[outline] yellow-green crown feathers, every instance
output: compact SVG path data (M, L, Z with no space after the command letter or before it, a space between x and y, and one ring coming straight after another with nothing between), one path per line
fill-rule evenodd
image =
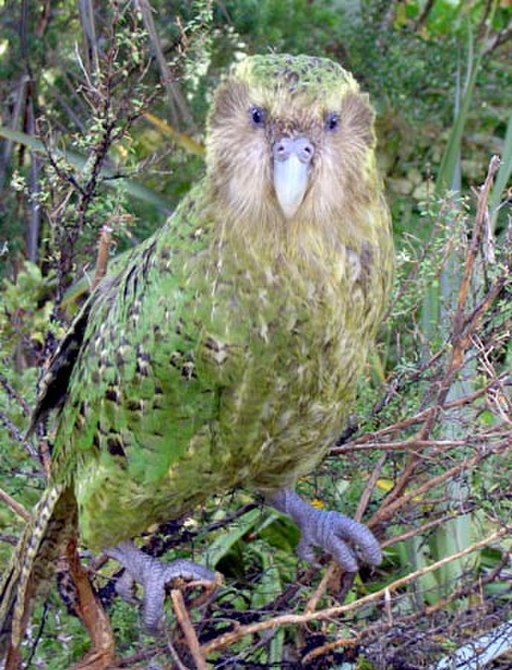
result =
M326 91L343 89L354 91L358 91L358 85L353 76L338 64L326 58L302 55L294 56L286 54L252 55L233 66L230 74L233 78L242 80L250 86L262 86L270 89L285 88L290 95L306 93L308 96L325 95Z

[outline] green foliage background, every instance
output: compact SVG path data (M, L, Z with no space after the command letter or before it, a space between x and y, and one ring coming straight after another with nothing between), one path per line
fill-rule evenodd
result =
M113 230L112 259L156 229L203 171L201 152L206 116L213 90L228 65L246 55L270 50L330 56L352 71L371 96L378 113L379 160L393 216L399 265L393 310L361 390L351 435L377 430L401 416L414 415L439 369L423 377L417 370L451 338L448 314L459 287L460 274L445 271L450 263L461 268L475 206L471 190L484 181L491 154L502 154L501 187L493 192L492 237L498 252L495 264L474 277L475 300L505 265L509 211L505 194L512 161L512 6L505 0L383 2L379 0L228 0L224 2L151 0L154 35L129 2L0 0L0 362L0 488L30 510L46 483L35 444L25 444L23 436L41 370L81 303L94 274L99 233L107 223ZM248 614L300 610L320 575L299 573L310 591L299 588L293 551L297 530L284 519L248 508L233 526L226 522L240 505L250 505L243 492L232 498L217 501L176 527L174 544L165 531L161 543L173 555L186 555L215 564L226 576L226 585L206 614L214 622L230 616L240 622L251 620ZM465 479L467 508L475 512L464 529L460 512L456 529L440 525L445 534L467 533L467 544L510 517L511 450L491 458ZM333 456L314 479L300 483L305 493L330 505L354 511L380 453L376 451ZM218 667L300 667L300 654L336 634L335 627L317 625L301 635L284 628L253 651L245 640L211 661ZM85 652L86 635L54 593L46 609L37 609L34 623L46 617L45 631L35 653L38 667L63 668ZM413 566L420 567L453 550L441 537L430 535L414 545L405 541L388 551L382 571L352 586L347 600L383 586ZM135 608L113 598L106 574L95 583L109 604L122 655L131 657L145 649L158 667L169 667L166 653L144 634ZM505 288L479 335L488 340L497 376L510 368L510 287ZM482 551L478 562L423 583L421 602L437 603L446 593L441 583L495 568L510 549L510 540ZM6 564L22 522L8 505L0 505L0 567ZM406 456L393 454L382 473L369 510L375 510L399 478ZM374 646L359 652L357 668L392 667L397 641L391 638L383 656ZM493 608L506 618L511 589L499 575L489 587ZM480 405L465 421L475 433L496 424L496 414ZM398 534L429 518L420 502L410 517L393 520L388 534ZM171 88L163 86L156 48L160 48L172 76ZM478 366L467 369L473 391L484 386L486 376ZM429 660L450 648L449 633L423 654ZM395 380L406 379L393 401L374 411ZM466 616L467 598L450 603L450 617ZM272 604L282 591L292 595L277 611ZM423 653L404 632L410 656ZM428 475L433 477L449 465L449 461L434 464ZM409 608L419 607L418 592L410 592ZM440 424L434 437L447 437L447 427ZM460 198L455 205L441 183ZM501 398L505 413L510 411L510 398ZM331 668L343 658L330 656ZM455 463L467 453L451 455ZM228 665L237 654L239 665ZM372 609L368 621L380 615Z

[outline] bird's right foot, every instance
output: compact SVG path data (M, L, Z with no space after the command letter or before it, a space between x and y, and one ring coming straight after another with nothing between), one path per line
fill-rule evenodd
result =
M121 563L132 578L142 585L144 593L144 621L149 632L156 634L162 631L164 616L164 603L167 584L176 579L203 583L210 586L218 583L217 574L202 566L184 559L178 559L170 563L163 563L138 549L132 541L123 541L114 547L107 549L105 554Z

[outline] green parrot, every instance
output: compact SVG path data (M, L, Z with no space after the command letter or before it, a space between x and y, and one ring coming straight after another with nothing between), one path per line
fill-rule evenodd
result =
M216 90L207 125L206 175L189 193L166 224L137 248L92 293L57 350L42 382L30 429L51 412L57 413L51 479L0 585L0 633L18 646L31 598L50 578L56 558L77 530L83 545L114 557L144 586L146 623L151 630L160 626L165 583L173 578L214 579L210 570L184 559L164 565L139 551L130 539L151 526L190 512L210 496L241 486L262 493L269 504L292 517L302 530L298 555L312 561L316 547L329 553L346 571L357 571L355 544L363 561L377 565L381 559L380 546L368 528L334 511L319 510L302 501L292 488L297 479L312 470L335 442L346 421L360 375L375 338L390 289L394 256L389 216L376 167L372 106L351 74L329 59L274 54L250 57L235 65Z

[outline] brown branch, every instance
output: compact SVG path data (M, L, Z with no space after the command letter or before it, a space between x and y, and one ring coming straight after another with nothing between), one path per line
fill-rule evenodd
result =
M140 9L141 15L159 66L161 78L166 92L170 108L171 121L174 127L178 127L178 113L185 122L191 123L191 116L180 92L175 84L174 79L164 54L158 35L153 18L153 10L148 0L137 0L137 5Z
M364 633L359 633L350 638L341 638L314 648L305 655L301 660L301 664L306 667L315 659L325 655L328 653L340 648L353 648L360 643ZM378 625L369 627L371 628L365 630L366 634L370 630L376 629Z
M493 581L509 560L510 552L506 552L495 568L484 576L479 575L470 585L466 585L454 590L449 596L440 599L433 605L425 606L420 610L412 614L398 617L384 623L378 622L367 627L362 631L349 638L341 638L314 648L301 659L304 665L315 659L339 648L351 648L362 643L363 639L367 641L378 635L379 636L391 629L410 624L427 617L456 601L467 596L476 590L481 590L482 586Z
M447 470L442 474L432 478L412 491L397 498L387 504L382 506L372 517L368 523L370 528L390 519L397 510L416 498L418 498L432 489L459 474L465 470L472 467L490 455L497 454L511 446L509 439L503 443L499 448L495 447L478 453L470 459L466 459L460 463Z
M420 440L412 438L407 440L387 442L367 442L363 444L354 443L346 446L334 448L329 454L343 453L376 449L390 451L413 451L419 449L429 449L433 447L440 448L452 448L456 446L467 446L468 442L464 439L458 440Z
M462 367L464 363L465 352L471 343L471 332L465 326L465 307L472 280L474 265L479 251L481 238L485 220L489 193L493 183L494 177L499 167L500 161L499 156L493 156L490 161L487 175L484 184L480 190L477 208L470 245L466 257L461 281L458 293L451 340L452 347L445 374L438 386L437 393L423 426L420 430L416 439L425 440L429 438L445 403L450 389L458 372ZM385 506L392 505L394 500L400 497L408 485L417 465L419 458L418 454L411 454L398 481L384 503ZM485 312L492 304L492 300L487 300L478 313L478 319L472 319L471 323L475 327Z
M77 614L87 630L92 643L92 648L78 663L74 664L70 670L103 670L109 667L115 667L115 645L113 633L108 616L92 588L87 572L81 564L78 554L76 536L69 541L66 551L65 561L74 584L76 588L77 598L74 604Z
M426 574L435 571L452 562L490 545L512 531L512 526L508 525L500 529L483 539L458 552L444 558L430 565L419 569L393 582L387 586L375 592L346 605L330 607L317 612L294 615L290 614L278 616L268 620L243 626L237 626L235 630L221 635L201 647L204 654L212 653L232 644L247 636L269 629L274 629L280 626L303 624L316 621L336 620L340 615L349 613L367 605L376 603L384 599L387 593L394 591L407 585Z
M336 446L330 449L329 455L350 452L360 445L373 441L376 447L380 438L400 431L423 422L430 413L431 409L430 407L410 417L407 417L376 431L369 431L359 436L352 441L346 443L341 446ZM459 408L472 403L479 398L487 394L502 383L508 377L507 372L505 374L490 381L489 383L475 391L459 398L445 402L441 409L445 410ZM373 411L371 416L374 416Z
M361 522L370 500L378 480L381 474L381 472L387 458L387 454L382 454L379 459L374 468L371 476L366 485L362 495L361 496L354 517L355 521Z
M479 23L476 33L478 39L483 38L488 31L486 27L486 23L492 8L495 3L495 0L485 0L485 4Z
M512 21L510 21L507 26L497 33L488 39L487 42L482 51L482 55L486 56L491 53L497 48L512 38Z
M24 506L19 503L13 498L8 494L0 488L0 499L20 517L27 522L31 519L31 514L26 510Z
M436 528L445 523L456 518L462 514L467 514L468 510L464 508L461 512L456 514L451 512L439 518L426 523L422 523L422 525L400 534L400 535L393 536L381 543L381 548L383 549L426 533L429 530Z
M465 261L462 279L458 295L454 325L454 337L452 341L459 337L462 330L462 321L464 314L464 309L470 287L474 264L476 260L480 247L480 242L484 228L485 220L488 204L488 198L494 179L494 177L499 168L500 160L498 156L493 156L490 161L487 176L483 185L480 190L477 206L477 211L469 249Z
M396 451L408 451L412 452L424 449L428 450L432 449L436 452L440 452L451 449L455 447L475 447L492 439L498 440L503 437L504 433L509 429L510 421L507 416L503 416L496 410L494 414L504 419L502 424L493 426L487 430L479 433L471 433L457 440L419 440L414 437L406 440L401 440L385 442L374 441L362 443L354 442L342 447L337 447L330 452L330 456L341 453L350 453L358 451L371 451L375 450Z
M417 32L423 27L427 20L429 15L433 8L436 0L427 0L418 18L413 26L413 30Z
M176 617L184 634L192 657L195 663L197 670L207 670L207 665L204 657L201 651L200 645L185 604L181 590L177 589L171 589L171 599Z

